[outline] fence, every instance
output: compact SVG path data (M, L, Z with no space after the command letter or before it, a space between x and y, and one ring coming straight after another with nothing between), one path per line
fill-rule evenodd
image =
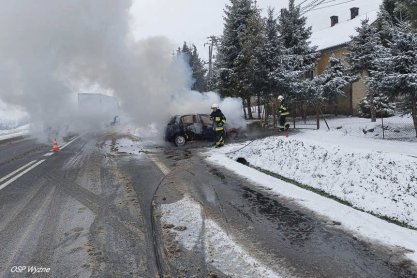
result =
M380 128L382 135L382 139L386 139L407 140L416 137L416 132L414 127L413 120L411 114L405 115L398 114L390 117L377 119L380 121Z
M292 129L328 129L344 131L348 134L359 136L371 137L384 139L416 141L416 133L411 113L405 114L397 107L401 107L401 103L390 104L389 111L386 110L386 105L379 105L379 107L385 107L383 111L378 111L377 116L377 121L372 124L368 110L368 115L362 115L361 118L346 115L346 116L329 114L325 115L322 113L321 104L317 102L306 100L292 101L287 106L290 114L286 119ZM265 105L261 105L259 111L262 119L268 128L277 128L278 124L278 103L274 102ZM251 109L254 118L258 118L258 106Z
M386 139L405 140L416 139L416 132L411 114L411 101L406 98L402 97L397 98L395 101L387 101L386 99L377 97L374 102L375 103L376 115L377 118L373 128L364 131L365 134L371 132L376 137ZM365 104L362 103L360 107L360 114L370 118L370 111L369 102L365 102Z
M324 118L321 113L320 107L315 103L311 101L293 101L287 105L288 110L290 113L286 120L290 125L291 128L296 129L319 129L322 122ZM259 110L261 115L261 119L265 121L266 125L271 128L277 128L278 124L278 103L271 103L266 106L260 106ZM258 107L252 107L251 110L254 118L258 118Z

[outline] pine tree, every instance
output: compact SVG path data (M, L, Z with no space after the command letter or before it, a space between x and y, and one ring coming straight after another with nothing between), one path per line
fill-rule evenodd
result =
M404 107L412 116L417 137L417 33L415 33L410 23L405 22L401 22L391 27L391 31L392 41L388 43L388 47L384 47L383 45L379 45L375 50L377 56L374 62L375 68L372 72L369 82L372 86L385 93L390 99L398 96L402 97L405 103Z
M207 91L207 78L206 76L207 70L204 66L204 61L199 57L196 46L192 44L192 49L190 61L190 65L193 73L192 75L193 77L194 83L191 89L196 91L203 92Z
M177 55L182 55L190 67L192 74L193 83L191 89L196 91L203 92L207 90L207 86L206 75L207 70L204 68L204 64L203 60L199 57L196 46L192 43L189 47L185 41L182 47L177 49Z
M308 73L314 70L315 63L319 55L315 50L316 48L309 45L309 39L311 35L311 27L306 27L306 17L302 16L300 11L300 7L295 5L293 0L289 0L289 5L288 9L282 9L279 21L278 28L284 48L284 52L281 61L281 67L275 71L276 80L285 91L293 98L300 99L304 99L312 97L309 93L314 95L314 90L309 90L311 79L305 78L308 74Z
M256 49L261 41L260 33L262 27L260 13L258 9L253 6L252 0L230 0L231 4L226 6L224 19L225 21L221 43L218 49L216 63L215 63L217 74L217 87L222 96L233 96L242 98L242 102L248 107L252 106L250 96L254 94L255 84L257 76L255 73L257 63L254 49ZM250 109L248 109L248 117L252 118Z
M329 61L330 65L322 74L315 77L314 81L317 85L318 89L318 93L319 99L324 100L335 100L339 96L344 96L345 94L344 89L353 82L357 78L349 74L347 69L340 59L338 59L332 56Z
M402 21L410 21L415 28L417 28L417 0L384 0L382 6L385 11L390 15L394 23L398 23Z
M259 61L263 67L262 75L263 87L262 89L268 94L272 94L277 95L279 88L279 84L274 77L274 73L278 70L282 70L282 61L284 53L284 47L281 39L279 35L277 20L274 15L274 10L270 8L268 10L268 16L265 20L264 35L263 41L265 42L260 46L259 51Z
M367 77L370 75L370 71L374 69L374 65L373 62L376 58L375 53L375 49L381 42L375 27L371 26L368 20L363 20L360 27L356 28L358 34L352 38L352 40L349 46L349 52L347 56L347 60L351 66L352 73L359 74L363 77ZM369 99L371 114L371 118L372 122L376 122L376 108L374 104L374 97L375 91L368 88L368 91L366 95L367 99Z
M263 92L264 107L267 114L273 112L268 110L268 105L270 102L272 97L277 97L280 89L279 84L276 79L275 72L279 71L282 67L283 44L279 36L277 20L274 14L274 9L269 8L267 17L264 21L264 29L262 33L262 39L263 43L258 47L257 52L259 66L258 70L259 76L259 90Z

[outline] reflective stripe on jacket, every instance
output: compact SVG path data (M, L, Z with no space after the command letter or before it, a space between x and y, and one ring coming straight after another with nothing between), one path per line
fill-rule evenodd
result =
M285 106L281 105L279 109L279 112L281 116L286 116L290 114Z

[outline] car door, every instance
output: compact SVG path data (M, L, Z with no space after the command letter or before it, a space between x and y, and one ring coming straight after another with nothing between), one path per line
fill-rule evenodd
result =
M205 114L199 114L200 121L202 125L202 133L203 138L208 139L213 139L215 134L214 130L213 129L213 123L211 120L209 115Z
M185 115L181 117L182 126L183 124L183 129L188 137L191 138L196 138L201 137L202 133L202 125L199 119L198 119L197 115Z

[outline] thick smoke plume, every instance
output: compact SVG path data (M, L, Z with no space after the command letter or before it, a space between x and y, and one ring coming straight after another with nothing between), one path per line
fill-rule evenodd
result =
M34 0L24 1L1 1L0 22L0 99L8 103L23 106L29 114L33 123L51 127L68 129L68 125L89 128L96 125L96 117L88 117L88 111L80 112L77 103L77 94L87 87L98 87L105 91L110 92L120 100L121 108L135 124L143 126L155 123L162 127L170 115L192 112L209 112L210 103L220 102L221 107L233 121L240 121L241 108L240 101L230 99L222 103L215 93L200 94L189 90L191 85L190 72L183 60L173 56L173 50L177 47L166 38L158 37L134 41L129 29L130 18L129 12L132 2L128 0L70 0L46 0L41 2Z

